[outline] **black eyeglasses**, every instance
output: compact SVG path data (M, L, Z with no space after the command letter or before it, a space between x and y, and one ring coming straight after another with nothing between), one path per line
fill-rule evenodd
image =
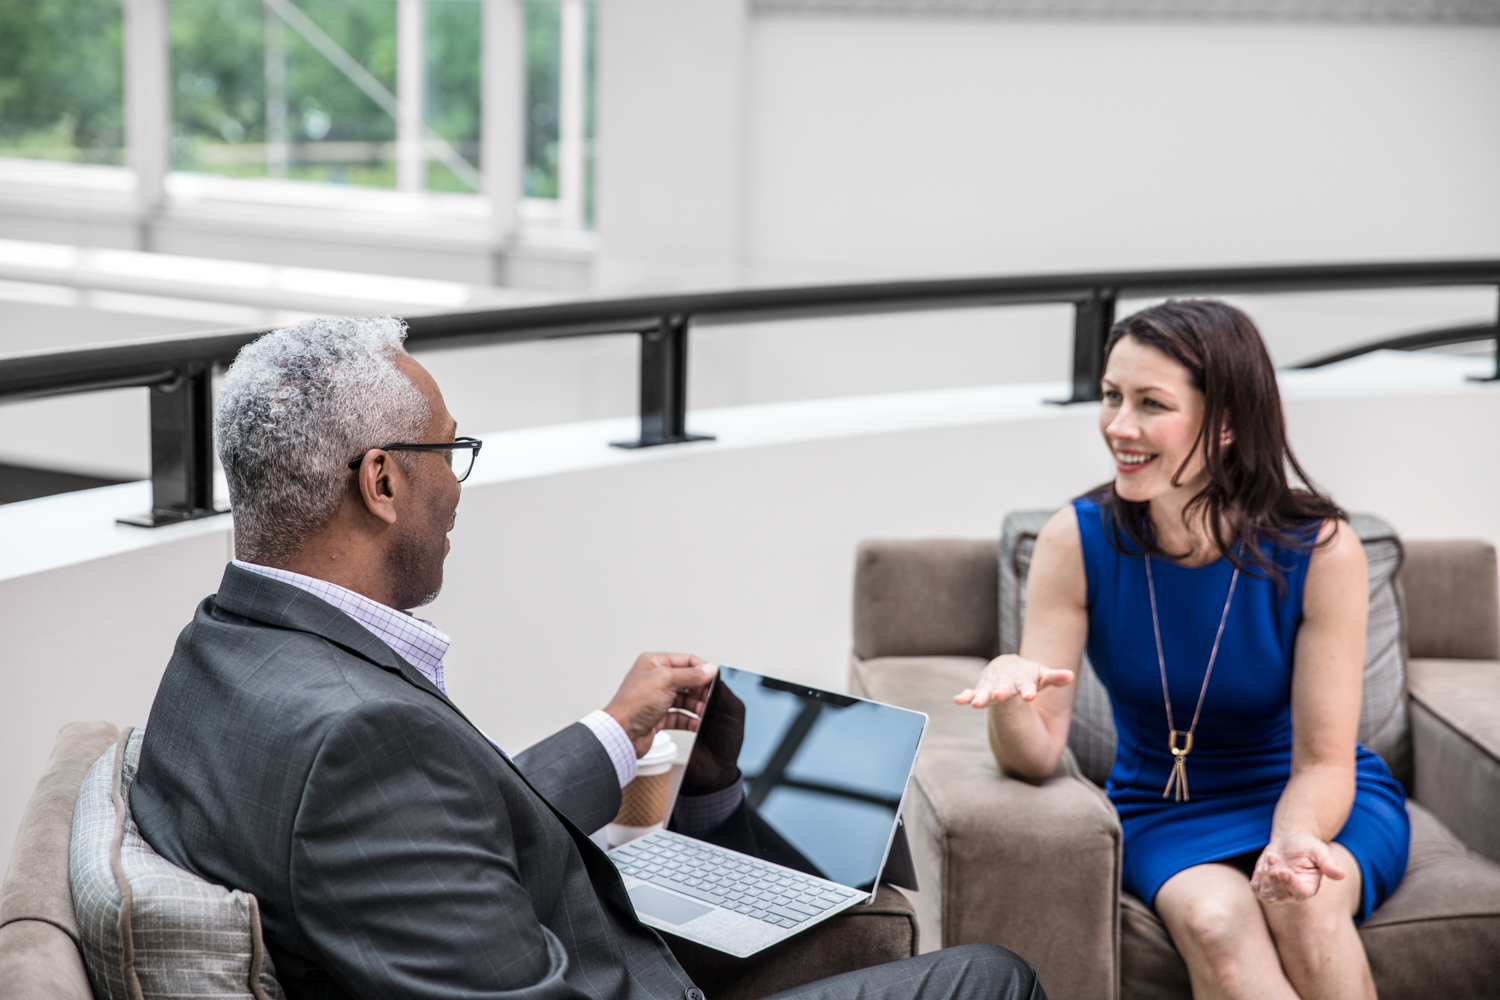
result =
M392 451L439 451L444 453L444 458L460 484L466 479L472 470L474 461L482 446L482 441L471 437L457 437L452 442L432 443L393 443L382 445L379 450ZM363 455L348 462L349 469L358 469L363 461ZM464 453L455 464L454 456L455 451Z

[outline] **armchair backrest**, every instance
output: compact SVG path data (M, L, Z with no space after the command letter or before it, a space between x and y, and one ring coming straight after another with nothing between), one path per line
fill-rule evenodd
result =
M1410 658L1500 660L1500 585L1497 581L1496 549L1488 543L1475 540L1413 541L1405 546L1405 558L1398 579L1404 601L1407 653Z
M997 601L997 547L993 539L973 540L926 539L920 540L867 540L860 543L856 558L853 610L854 653L861 658L946 655L991 658L998 654Z

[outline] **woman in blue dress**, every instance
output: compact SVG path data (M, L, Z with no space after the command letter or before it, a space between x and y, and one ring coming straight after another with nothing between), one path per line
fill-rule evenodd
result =
M1367 998L1376 994L1356 927L1395 888L1405 869L1410 836L1403 792L1379 757L1357 743L1368 580L1362 547L1333 501L1312 487L1288 447L1274 370L1255 326L1241 311L1214 301L1171 301L1118 322L1107 343L1099 427L1115 462L1115 480L1058 511L1037 539L1028 580L1027 613L1020 654L998 657L956 701L988 709L990 742L1003 773L1037 782L1054 773L1066 744L1078 670L1084 650L1110 695L1119 738L1107 786L1124 830L1123 882L1159 913L1186 963L1196 997Z

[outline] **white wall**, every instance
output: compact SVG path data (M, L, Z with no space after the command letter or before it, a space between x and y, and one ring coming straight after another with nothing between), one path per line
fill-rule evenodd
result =
M68 720L104 719L119 725L144 723L177 633L190 621L199 600L216 590L228 552L226 530L87 561L0 582L0 628L5 648L0 660L1 714L5 730L0 740L7 762L0 770L0 870L5 870L27 796L44 769L59 727ZM142 512L139 505L118 513Z
M1357 24L1198 22L763 16L751 27L748 256L754 276L867 273L943 273L1480 255L1500 253L1500 77L1500 27Z
M957 16L745 15L742 0L618 0L600 7L600 275L609 285L674 285L694 280L694 262L729 268L739 256L744 281L841 277L1476 255L1500 253L1500 131L1500 27L1377 23L1037 19Z
M424 613L454 637L447 672L456 700L491 734L517 750L605 702L635 655L644 649L677 649L826 687L841 688L850 638L851 574L855 545L865 537L995 537L1006 510L1057 505L1109 476L1108 457L1097 442L1096 407L1049 407L1037 401L1064 389L1057 383L766 406L691 414L690 425L720 434L719 442L632 453L606 447L631 433L629 420L491 435L459 510L443 595ZM7 637L0 673L0 758L0 866L58 725L78 717L141 724L177 632L218 581L227 553L227 519L151 531L113 526L109 519L144 507L144 487L116 488L0 508L0 633ZM1292 440L1307 469L1348 508L1382 514L1408 537L1479 537L1500 543L1500 452L1492 429L1500 425L1500 389L1460 381L1476 364L1444 357L1371 358L1355 368L1284 377Z
M745 169L744 126L748 16L743 0L609 0L598 4L597 92L598 110L597 168L598 228L606 252L600 255L596 283L603 288L676 287L731 284L739 280L744 236L742 192Z

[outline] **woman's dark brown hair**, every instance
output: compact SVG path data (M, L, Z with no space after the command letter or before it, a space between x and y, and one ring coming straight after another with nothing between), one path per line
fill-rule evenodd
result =
M1273 578L1281 587L1284 574L1261 550L1261 543L1304 550L1315 542L1317 524L1326 518L1344 518L1344 512L1312 483L1289 448L1275 371L1260 334L1248 316L1230 305L1214 300L1173 300L1131 315L1114 325L1106 344L1105 359L1125 336L1161 352L1181 364L1204 399L1203 420L1193 452L1202 447L1209 481L1184 507L1184 520L1201 515L1218 550L1240 570ZM1176 559L1187 553L1165 553L1154 539L1147 503L1123 500L1109 483L1090 494L1104 510L1116 549ZM1177 486L1190 458L1174 472L1172 483ZM1288 479L1289 469L1303 485L1295 488ZM1225 428L1233 440L1223 443Z

